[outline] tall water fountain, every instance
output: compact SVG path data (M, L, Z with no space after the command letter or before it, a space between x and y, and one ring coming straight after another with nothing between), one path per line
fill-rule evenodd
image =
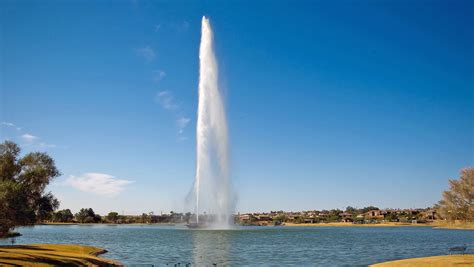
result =
M229 178L228 133L227 123L224 105L221 93L218 84L218 68L213 46L213 33L208 18L204 17L202 19L201 39L199 55L200 64L199 93L198 113L196 134L197 148L197 163L194 189L196 214L196 221L199 225L199 214L207 214L208 219L207 222L211 227L221 228L225 228L229 227L233 211L232 195Z

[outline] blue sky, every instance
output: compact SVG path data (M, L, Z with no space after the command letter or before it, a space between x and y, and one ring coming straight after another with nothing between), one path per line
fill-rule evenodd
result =
M195 126L197 105L198 57L201 17L209 16L214 30L221 86L226 101L231 141L232 179L238 195L237 211L292 210L321 209L373 205L398 208L425 207L437 202L448 185L448 178L456 178L460 168L474 165L474 39L472 32L474 9L472 1L415 1L341 1L331 5L320 2L233 1L229 2L167 2L137 0L117 2L101 1L94 4L82 1L2 1L1 6L0 138L17 141L26 152L40 150L52 155L63 174L49 188L62 202L61 208L91 207L102 214L113 210L126 213L181 211L194 179L195 155Z

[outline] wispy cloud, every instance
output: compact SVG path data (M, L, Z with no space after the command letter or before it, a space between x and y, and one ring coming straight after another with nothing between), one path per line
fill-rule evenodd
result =
M162 70L154 70L152 73L153 77L153 81L158 82L162 80L166 75L166 73Z
M188 137L184 136L180 136L182 135L178 136L178 141L187 141L188 139Z
M9 122L1 122L1 125L6 127L13 128L17 131L18 131L18 139L22 139L21 140L26 143L22 145L32 147L49 148L53 148L58 147L54 144L50 144L45 142L40 142L41 138L30 133L26 133L22 131L22 128L17 126L16 124Z
M175 115L176 119L176 124L177 130L178 140L181 141L187 140L187 137L184 137L183 134L186 127L190 123L190 118L183 116L180 106L176 103L172 93L169 91L159 91L155 97L155 101L164 109L170 111Z
M37 146L44 148L55 148L58 147L54 144L44 143L46 142L41 142L37 144L39 145Z
M2 122L2 126L3 125L11 127L15 127L16 126L12 123L8 122Z
M143 47L135 49L136 54L141 57L145 59L145 60L150 62L154 60L156 56L154 49L149 46L144 46L146 47Z
M21 128L10 122L2 122L1 125L8 127L14 128L18 131L21 131Z
M26 134L21 135L21 137L25 142L30 143L31 143L37 140L38 138L38 137L28 133L24 133Z
M154 25L154 31L157 32L161 29L161 24L158 24Z
M181 117L179 118L178 118L176 122L178 127L178 134L182 134L184 131L184 130L190 121L190 118L185 117Z
M117 195L124 190L126 185L133 183L133 181L122 179L118 179L113 176L108 174L98 173L85 173L79 176L71 176L66 180L66 184L71 186L79 190L99 195L104 196L112 197Z
M163 107L164 109L169 110L175 110L179 108L179 105L175 103L174 97L170 91L161 91L157 93L155 97L155 101Z

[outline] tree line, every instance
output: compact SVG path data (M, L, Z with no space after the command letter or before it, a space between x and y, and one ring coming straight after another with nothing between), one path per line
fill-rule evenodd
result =
M117 212L109 212L106 216L102 216L94 212L92 208L82 208L79 212L73 214L70 209L59 210L53 213L52 218L47 222L56 223L106 223L119 224L142 223L178 223L189 222L192 215L191 213L176 213L172 211L170 214L162 215L154 215L153 212L147 213L143 213L140 215L121 215Z

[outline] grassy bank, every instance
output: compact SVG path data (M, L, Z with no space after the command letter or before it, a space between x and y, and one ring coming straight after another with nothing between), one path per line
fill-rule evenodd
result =
M461 221L452 222L440 221L432 224L432 226L435 228L448 229L459 229L470 230L474 230L474 222L459 222Z
M103 249L89 246L56 244L35 244L32 245L0 246L0 266L56 266L60 265L77 266L120 266L120 263L111 260L98 257L98 255L108 252Z
M372 265L370 266L377 267L393 267L416 266L428 266L433 267L440 266L474 266L474 254L467 254L465 255L449 255L428 257L420 258L416 258L400 260L392 261Z

